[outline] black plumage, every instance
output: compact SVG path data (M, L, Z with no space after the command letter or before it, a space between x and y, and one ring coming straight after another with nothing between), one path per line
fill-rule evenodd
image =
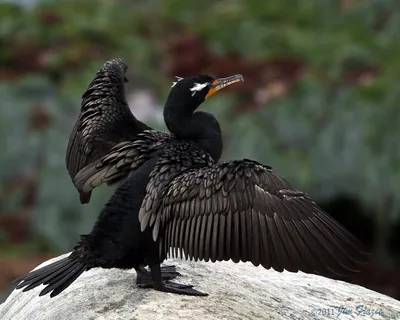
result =
M65 260L32 272L18 280L25 280L18 287L26 286L30 289L41 283L50 285L45 292L53 290L52 295L59 294L81 271L96 267L135 268L138 274L136 282L142 288L152 287L157 290L190 295L205 295L189 286L163 281L177 275L174 267L160 270L160 265L170 253L188 259L211 261L231 260L235 262L246 261L279 271L301 271L323 275L346 275L359 270L359 265L367 260L364 246L341 226L321 210L306 193L296 190L285 180L274 173L270 167L247 159L219 163L222 151L221 129L216 119L210 114L196 110L205 99L224 87L243 79L240 75L219 79L203 75L180 79L173 86L164 107L164 118L169 132L158 132L150 128L135 134L133 139L121 142L113 146L107 154L83 168L76 174L74 182L80 193L89 194L97 185L124 180L101 213L91 233L83 238L72 254ZM151 272L144 271L143 266L150 266Z
M124 83L128 81L125 76L127 69L127 64L122 58L117 58L106 62L99 70L82 97L81 112L72 131L67 147L66 158L66 164L69 174L73 180L78 172L87 165L109 153L110 149L121 142L134 140L138 133L151 128L134 117L130 110L125 97ZM89 203L92 192L80 192L80 197L81 203Z

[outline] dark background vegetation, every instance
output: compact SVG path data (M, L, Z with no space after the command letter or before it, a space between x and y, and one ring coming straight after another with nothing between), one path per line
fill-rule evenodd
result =
M174 77L202 73L221 76L242 73L246 81L210 99L204 107L218 116L223 128L226 147L224 158L251 158L269 164L295 186L310 193L320 205L366 243L374 251L370 265L351 281L400 299L400 108L400 0L305 0L299 1L265 0L180 0L112 0L37 1L3 2L0 6L0 291L4 298L9 292L12 279L28 271L45 259L70 250L79 235L89 231L93 221L112 189L105 187L97 189L90 204L82 206L65 168L64 157L67 140L80 108L80 97L99 67L109 58L123 56L129 63L128 99L136 115L158 128L164 128L160 118L160 111Z

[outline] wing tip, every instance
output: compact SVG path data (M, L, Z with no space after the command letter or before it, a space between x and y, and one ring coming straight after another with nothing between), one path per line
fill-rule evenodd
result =
M91 191L87 192L79 191L80 200L81 204L86 204L90 202L91 196L92 191L91 193Z
M121 57L115 57L117 58L112 58L106 61L100 69L99 72L117 68L123 72L124 75L128 68L128 65L125 59Z

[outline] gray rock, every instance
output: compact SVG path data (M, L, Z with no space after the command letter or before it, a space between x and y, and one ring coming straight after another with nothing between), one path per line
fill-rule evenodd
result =
M0 320L50 320L123 319L152 319L200 319L204 320L213 319L326 319L330 318L347 319L400 319L400 302L394 299L359 286L318 276L301 273L277 272L259 267L255 267L248 263L219 262L215 263L193 262L170 260L166 263L176 265L183 276L177 278L177 282L194 284L196 289L209 293L209 297L191 297L159 292L152 290L137 289L134 283L135 271L129 271L96 269L86 272L62 293L54 298L38 296L42 286L25 293L20 290L14 291L0 307ZM64 255L41 264L47 264L65 256Z

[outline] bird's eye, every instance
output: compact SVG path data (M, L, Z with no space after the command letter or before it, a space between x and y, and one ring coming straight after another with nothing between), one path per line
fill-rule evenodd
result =
M190 88L190 91L192 91L192 96L194 96L196 92L203 90L205 87L209 85L209 83L207 82L205 83L201 83L203 84L197 83L196 82L192 88Z

